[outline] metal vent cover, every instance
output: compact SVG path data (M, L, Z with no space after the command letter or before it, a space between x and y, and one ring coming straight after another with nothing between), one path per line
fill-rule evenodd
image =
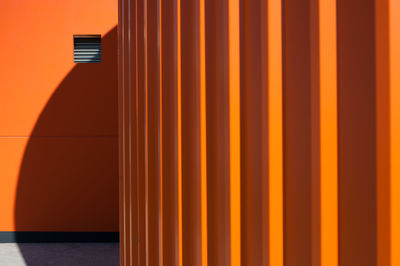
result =
M74 63L97 63L101 62L101 35L98 34L94 35L73 35L74 43Z

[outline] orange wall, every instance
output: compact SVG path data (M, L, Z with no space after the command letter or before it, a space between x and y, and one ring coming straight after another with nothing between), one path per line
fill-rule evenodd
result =
M73 0L65 1L5 0L0 2L0 124L0 231L118 231L117 138L117 101L116 88L117 84L116 47L117 2L113 0ZM78 65L73 63L73 34L87 34L98 33L103 35L103 61L99 64Z
M388 0L120 0L119 38L121 169L121 265L187 265L356 266L400 266L400 0Z

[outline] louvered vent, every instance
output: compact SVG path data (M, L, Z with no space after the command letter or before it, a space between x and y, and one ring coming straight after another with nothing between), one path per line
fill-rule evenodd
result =
M74 63L97 63L101 62L101 35L74 35Z

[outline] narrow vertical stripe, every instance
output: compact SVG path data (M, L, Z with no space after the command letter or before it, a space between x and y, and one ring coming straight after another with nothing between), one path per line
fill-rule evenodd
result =
M229 3L229 88L230 138L230 188L231 220L231 266L239 266L241 262L241 206L240 183L241 171L240 167L241 163L240 154L240 47L239 4L239 0L230 0Z
M208 243L207 220L207 157L206 126L206 76L205 53L205 0L199 0L200 18L200 128L201 140L200 138L201 146L201 227L202 266L208 266Z
M400 265L400 253L398 252L400 249L400 162L400 83L400 1L396 0L390 0L389 5L389 37L390 41L389 45L390 61L389 71L390 101L390 155L390 178L391 216L390 222L391 230L391 265L394 266Z
M128 77L128 110L128 151L129 171L128 175L129 179L129 229L129 250L130 262L132 265L133 255L133 232L132 228L133 220L132 210L133 200L132 195L133 191L132 172L133 163L132 154L132 75L130 74ZM128 1L128 12L127 16L128 30L127 35L128 33L128 45L127 49L128 49L127 55L128 61L128 73L133 73L131 67L132 66L131 57L132 50L131 43L131 36L132 32L131 25L131 1Z
M268 93L268 116L269 138L269 152L268 156L269 174L269 259L270 266L283 266L283 158L282 104L282 19L281 0L268 0Z
M139 119L139 76L138 53L138 5L136 0L135 3L135 60L135 78L136 76L135 82L136 104L135 108L136 122L136 145L135 149L136 153L136 162L137 160L136 167L136 189L137 209L136 213L137 217L136 216L137 222L137 239L134 240L137 242L137 265L140 265L141 258L140 257L141 252L140 231L140 202L141 204L140 197L140 173L139 169L140 165L140 158L139 147L140 139L139 135L140 130Z
M178 80L177 78L178 88L177 92L178 102L177 100L178 106L178 194L178 198L179 232L179 266L182 266L183 255L182 240L182 118L181 111L182 107L181 102L181 58L181 0L177 0L177 61L177 74Z
M120 0L120 6L119 10L120 18L119 16L121 27L120 29L121 33L121 55L120 59L121 69L120 83L121 97L119 104L122 111L121 126L122 135L121 138L121 159L121 180L120 195L122 202L120 209L121 214L122 212L121 221L121 241L120 239L122 253L121 258L122 265L126 265L127 261L126 238L126 218L127 218L125 210L126 210L126 205L125 186L126 188L125 179L125 157L126 159L125 150L125 135L125 111L124 107L125 91L124 77L126 72L124 66L125 37L125 31L124 33L125 25L124 17L125 5L125 0Z
M144 67L145 71L145 112L146 110L145 119L145 175L145 198L146 200L145 205L146 219L145 223L146 231L146 266L149 266L149 229L148 231L149 226L148 221L149 223L148 204L149 200L148 189L148 160L149 162L148 153L148 134L149 130L148 123L148 69L148 44L147 37L148 33L147 12L148 9L147 0L144 0L145 5L144 12L144 18L145 30L144 28L145 36L144 35L145 43L145 63Z
M320 189L321 223L321 266L338 266L338 183L337 140L337 66L336 62L337 58L336 49L336 0L319 0L319 19L320 81L320 150L320 171L321 185Z
M380 0L375 2L375 40L376 88L376 141L377 189L377 255L378 257L377 266L386 266L390 265L391 256L390 241L391 237L390 232L390 166L390 107L389 64L389 4L390 0Z
M159 265L162 266L164 261L163 256L163 155L162 157L163 151L163 143L162 139L163 131L162 98L162 55L162 0L158 0L157 4L158 10L158 33L159 65L159 122L159 133L158 137L159 145L159 164L160 170L159 174L160 190L160 195L159 224Z

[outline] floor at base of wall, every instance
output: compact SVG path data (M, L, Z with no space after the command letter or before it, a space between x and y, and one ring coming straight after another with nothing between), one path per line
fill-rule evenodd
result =
M0 265L5 266L39 266L46 265L69 266L73 265L80 266L87 266L91 265L102 266L115 266L119 265L119 243L19 243L5 243L0 245Z

